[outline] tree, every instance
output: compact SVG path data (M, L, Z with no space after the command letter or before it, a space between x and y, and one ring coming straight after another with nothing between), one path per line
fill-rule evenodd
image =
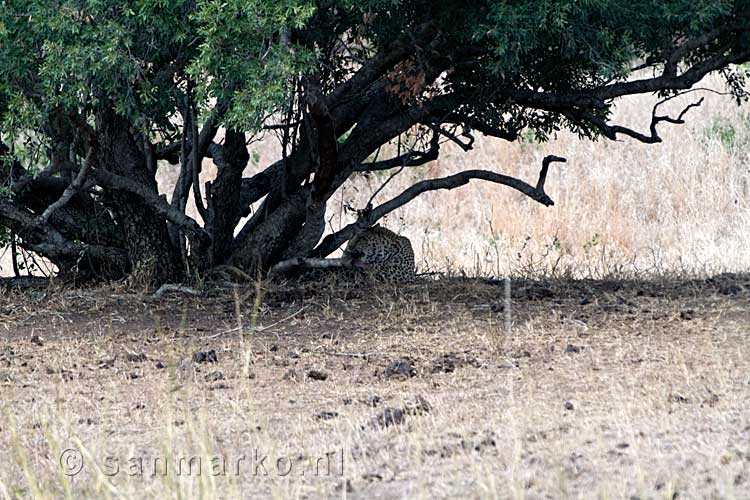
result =
M747 98L742 64L750 61L750 2L694 0L543 0L457 2L453 0L131 0L117 3L98 0L1 0L0 5L0 169L0 223L24 249L45 256L65 274L83 277L118 278L137 271L154 283L189 279L223 263L254 273L291 257L324 257L383 216L428 190L457 188L475 178L508 186L547 206L554 204L543 188L550 162L564 159L548 156L534 185L490 170L467 170L446 178L423 180L383 205L360 207L357 221L324 238L326 201L355 174L419 166L437 158L446 140L470 150L476 133L511 141L526 131L542 142L563 128L590 139L626 136L645 143L659 142L658 126L664 122L678 125L695 102L677 116L660 115L656 105L645 133L610 122L610 111L617 98L656 92L664 101L691 90L706 74L720 72L738 102ZM265 133L277 134L282 146L281 158L250 177L242 177L249 160L246 144ZM160 159L179 166L179 178L169 198L157 192L155 172ZM201 187L198 179L203 158L210 158L219 169L215 179ZM185 214L191 192L203 223ZM259 206L242 228L237 226L254 204ZM394 156L383 159L381 152L396 149Z

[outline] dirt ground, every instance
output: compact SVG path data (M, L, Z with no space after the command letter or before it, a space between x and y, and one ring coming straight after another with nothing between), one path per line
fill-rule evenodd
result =
M0 496L47 498L434 498L750 499L750 278L726 274L711 280L510 282L511 299L507 303L505 281L447 278L404 286L358 287L279 284L207 290L197 297L176 290L157 298L121 287L8 291L0 293L0 450Z

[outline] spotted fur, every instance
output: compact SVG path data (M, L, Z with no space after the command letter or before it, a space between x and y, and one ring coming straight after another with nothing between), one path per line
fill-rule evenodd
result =
M383 227L375 225L351 239L344 252L345 256L352 259L352 263L365 269L375 279L384 281L409 282L415 280L415 261L414 252L410 240Z

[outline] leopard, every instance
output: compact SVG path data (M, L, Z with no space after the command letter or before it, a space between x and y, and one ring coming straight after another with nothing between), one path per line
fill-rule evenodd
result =
M412 282L416 280L415 261L415 256L411 242L407 237L401 236L386 228L379 225L375 225L360 233L350 240L344 252L344 257L351 260L353 265L362 269L373 279L377 281L400 282Z

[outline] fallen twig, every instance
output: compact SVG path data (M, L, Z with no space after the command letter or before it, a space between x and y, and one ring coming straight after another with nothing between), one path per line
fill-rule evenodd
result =
M266 326L260 327L250 327L251 332L256 333L265 331L278 325L296 316L308 307L308 305L304 306L294 313L276 322ZM240 330L240 327L236 327L231 329L226 330L207 337L209 339L214 339L219 337L225 334L232 333Z
M180 285L174 284L164 284L150 297L153 299L160 299L165 294L169 292L180 292L188 295L195 296L200 296L204 294L199 291L192 288Z

